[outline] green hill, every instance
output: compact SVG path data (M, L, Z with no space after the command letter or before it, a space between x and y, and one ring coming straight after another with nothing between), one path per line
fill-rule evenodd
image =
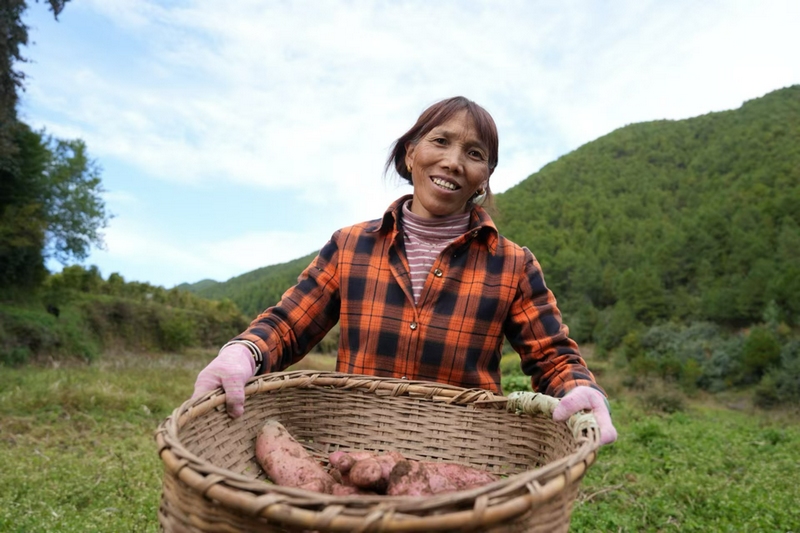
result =
M599 375L616 376L621 385L651 391L654 378L675 383L687 391L752 388L755 403L762 406L800 404L800 86L792 86L745 103L741 108L678 121L656 121L625 126L564 156L497 197L497 226L507 237L530 248L539 259L575 341L595 344L592 368ZM0 364L19 365L27 361L80 356L90 360L107 350L181 351L190 348L217 347L246 327L247 321L278 300L314 257L313 253L296 260L255 270L221 283L208 279L169 290L135 282L126 283L118 273L102 280L97 269L74 266L50 276L26 305L0 303ZM518 361L503 365L504 391L531 385L520 373ZM336 351L339 332L335 327L315 349L328 354ZM670 397L654 398L671 409Z
M315 256L316 252L285 263L264 267L238 276L221 283L206 280L190 285L185 284L177 287L192 292L204 298L219 300L228 299L234 302L246 315L253 317L261 311L278 302L286 289L295 284L299 275Z
M214 280L208 279L204 279L193 284L187 283L183 283L175 287L176 289L183 290L190 292L197 293L200 291L208 289L219 284L219 282Z
M628 330L666 320L705 321L738 328L763 320L765 311L792 325L800 319L800 86L791 86L747 102L738 109L676 121L665 120L628 125L583 146L548 165L513 188L497 196L499 215L495 216L500 231L513 240L530 248L542 264L550 287L554 290L575 337L581 341L595 341L606 347L617 345ZM197 294L211 299L229 298L250 316L275 303L312 258L313 254L293 261L259 269L221 283L192 288Z
M792 325L800 319L800 86L792 86L745 103L741 108L678 121L658 121L629 125L587 144L547 166L498 198L498 226L508 237L531 248L542 263L549 285L554 289L578 336L612 345L638 324L650 324L664 319L703 320L739 328L762 320L766 310Z

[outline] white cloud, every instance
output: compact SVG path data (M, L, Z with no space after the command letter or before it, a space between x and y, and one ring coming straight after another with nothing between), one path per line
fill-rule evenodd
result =
M209 262L215 264L218 272L227 272L227 275L220 275L218 279L224 279L268 265L289 261L319 250L325 242L307 233L303 233L283 231L262 231L246 233L227 240L200 244L196 247L198 252Z
M119 270L118 265L127 265L123 275L130 281L148 281L169 287L187 281L197 281L206 277L222 281L267 265L289 261L318 250L328 238L322 239L313 232L263 231L252 231L227 239L212 241L197 239L187 242L175 240L159 228L149 227L140 227L140 223L125 220L110 227L105 234L106 250L94 253L94 260L109 265L101 269L104 276Z
M155 2L92 1L88 5L106 16L133 40L146 35L149 56L137 65L137 81L121 85L115 77L89 66L71 72L69 64L56 76L67 78L67 93L50 100L73 123L80 123L93 149L105 156L119 157L161 179L190 183L200 180L222 179L268 187L316 189L343 182L358 187L381 169L365 165L407 127L426 104L454 93L466 93L512 124L503 143L517 149L563 152L629 122L650 118L681 117L705 111L711 102L721 102L719 86L733 83L728 63L747 58L763 74L779 70L789 59L790 49L776 49L767 62L748 57L748 49L758 45L746 33L755 9L739 2L721 11L719 4L625 2L604 6L605 12L591 2L566 3L558 9L523 2L391 3L353 2L232 3L193 2L167 7ZM534 131L519 131L515 123L541 123ZM737 105L748 93L741 90L724 105ZM47 105L44 91L36 94ZM64 101L74 102L66 111Z
M495 116L501 135L500 165L493 178L493 189L500 193L563 154L628 123L665 118L681 118L738 106L745 100L799 81L800 3L790 0L757 3L746 0L706 1L531 2L523 0L493 0L432 3L420 0L387 2L361 0L270 2L257 1L164 3L151 0L87 0L68 7L64 14L102 16L118 38L101 59L68 56L54 44L50 51L55 57L28 88L26 113L56 135L85 138L94 158L117 161L144 177L180 187L200 187L215 184L289 190L306 202L302 217L318 217L320 228L375 217L400 191L380 178L389 144L412 124L424 107L443 97L462 93L486 107ZM174 261L212 269L203 254L217 254L215 246L178 253L165 244L161 254L176 253ZM291 231L292 220L284 220L266 238L285 248L280 231ZM264 255L257 266L273 259Z
M115 190L113 191L105 191L102 195L105 204L113 210L115 206L126 207L135 207L140 205L140 199L134 194L130 192L122 190Z

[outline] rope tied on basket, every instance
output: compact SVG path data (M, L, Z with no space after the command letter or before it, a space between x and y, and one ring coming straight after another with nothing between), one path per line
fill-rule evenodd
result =
M558 399L544 394L524 391L516 391L508 395L507 411L520 412L531 415L542 414L548 417L552 417L554 411L559 403ZM567 421L567 425L577 440L588 437L598 439L599 435L598 425L594 415L590 412L579 412L572 415Z

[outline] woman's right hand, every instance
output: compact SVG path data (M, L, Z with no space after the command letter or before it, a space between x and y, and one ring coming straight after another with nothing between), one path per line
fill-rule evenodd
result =
M239 344L230 344L223 348L215 359L210 362L199 374L195 383L192 399L198 398L206 393L214 390L221 386L226 394L226 406L228 414L233 418L237 418L243 414L244 396L244 387L249 378L255 374L255 361L250 351L246 346Z

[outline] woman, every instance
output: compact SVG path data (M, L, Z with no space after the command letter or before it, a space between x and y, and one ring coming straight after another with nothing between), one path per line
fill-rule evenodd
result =
M616 439L605 396L585 364L561 319L553 294L546 288L541 269L531 252L501 236L481 204L490 196L489 180L498 162L498 137L494 121L484 109L466 98L456 97L436 103L423 112L413 127L396 141L387 163L413 186L413 194L394 201L382 218L338 230L279 303L260 314L247 330L227 344L197 378L194 397L221 386L226 390L228 412L235 418L243 413L244 385L254 374L282 370L299 360L340 320L340 335L337 372L433 381L500 392L499 364L504 337L520 355L523 372L531 376L533 389L563 399L553 417L562 421L581 409L594 410L604 444Z

